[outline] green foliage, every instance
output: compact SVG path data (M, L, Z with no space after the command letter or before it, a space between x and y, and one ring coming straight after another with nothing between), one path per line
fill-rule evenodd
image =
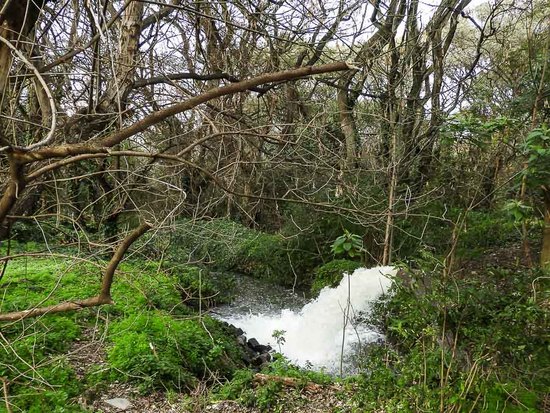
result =
M529 206L524 204L521 200L511 200L506 203L503 209L511 216L515 223L519 223L524 222L533 214L533 208Z
M281 353L282 351L281 347L286 341L285 335L286 331L284 330L274 330L272 334L272 336L277 344L279 348L279 352Z
M226 382L218 388L216 390L213 396L215 399L226 400L239 400L244 401L248 404L253 404L253 394L252 385L254 374L253 370L247 369L236 370L232 378L232 379Z
M122 264L116 274L112 290L115 305L63 314L54 314L2 326L2 335L9 344L4 346L0 352L0 375L10 382L10 400L19 411L46 412L64 412L81 411L73 406L73 399L87 386L94 386L110 380L131 380L143 389L160 388L184 389L213 372L222 376L230 375L235 368L241 366L242 351L224 325L208 317L199 318L182 302L176 270L164 271L159 263L130 262ZM70 300L90 297L98 293L102 262L74 264L67 260L50 258L36 259L23 259L9 262L0 290L2 311L24 310L37 305L48 305ZM100 320L107 316L110 322L106 336L109 346L107 370L92 367L84 381L77 380L71 366L63 356L81 335L83 329L104 327ZM179 270L191 279L196 273L195 267L179 266ZM173 316L188 316L184 321Z
M354 258L360 256L363 249L363 242L360 236L356 234L353 234L347 230L344 230L344 234L335 239L331 247L331 250L335 256L340 255L348 256L350 258Z
M207 269L188 265L180 265L172 268L171 271L177 279L177 287L181 294L181 298L185 304L197 309L199 308L206 309L223 303L227 303L231 301L235 289L234 280L231 276L219 277L218 278L212 277Z
M452 209L445 212L444 206L435 204L426 210L426 216L410 217L396 223L397 227L394 238L395 253L398 258L404 259L417 256L419 250L431 250L436 256L445 254L450 250L452 240L449 234L453 231L452 222L457 222L460 214L464 211L457 209ZM521 236L509 206L497 211L469 211L459 236L457 247L457 255L464 257L479 256L487 250L497 247L503 247L520 240ZM528 235L538 237L538 233L534 231ZM434 218L445 215L447 219ZM532 225L532 230L537 226ZM522 213L527 211L522 209Z
M506 246L520 239L520 233L514 221L505 214L498 212L489 213L480 211L470 211L466 217L466 221L459 236L458 244L459 254L466 255L471 251L483 251L490 248Z
M285 220L280 232L290 240L294 250L303 252L300 256L302 261L307 260L306 270L311 270L321 264L334 258L334 253L330 250L334 240L341 236L344 228L351 234L362 234L366 243L375 239L381 232L375 228L362 226L342 215L320 211L313 211L305 205L286 205L283 211ZM371 187L369 182L360 182L360 189L370 202L379 198L381 203L385 196L378 188ZM334 199L330 202L336 207L353 207L349 200L343 199ZM362 245L362 247L376 255L376 245Z
M261 411L273 412L274 411L285 411L283 406L280 403L283 387L281 383L275 380L253 387L253 381L254 373L247 369L236 372L232 379L228 381L215 390L212 396L214 399L229 400L237 400L245 405L258 408ZM296 379L298 389L312 382L323 385L333 384L333 378L326 374L301 368L293 365L281 355L276 355L275 360L262 370L261 374L271 375L277 377L286 377Z
M25 321L7 326L3 326L2 331L4 338L8 340L9 345L3 345L0 354L0 376L13 383L10 387L10 402L23 411L36 412L50 411L55 412L68 411L81 411L68 406L65 411L60 408L69 404L69 399L77 395L80 390L80 384L75 379L74 371L69 365L64 357L58 355L67 351L71 343L80 336L80 327L73 318L65 316L47 316L35 321ZM28 380L33 377L40 377L39 381L30 386Z
M378 303L370 321L386 331L391 345L371 347L363 379L358 380L362 391L357 393L357 400L360 406L368 410L382 407L389 412L438 411L442 399L447 410L468 411L536 412L538 404L550 385L550 379L543 368L550 363L548 304L550 283L537 272L512 272L495 270L462 279L440 279L436 273L416 273L407 285L398 283L388 295Z
M220 323L208 317L200 319L177 320L161 312L148 312L134 315L112 323L109 330L112 345L108 352L108 360L111 367L111 378L120 380L137 382L144 389L156 388L160 387L183 390L192 388L197 379L201 380L209 378L211 372L226 376L238 366L238 362L241 358L240 350L231 338L227 338Z
M550 129L544 127L540 127L532 130L528 135L523 145L524 153L528 159L527 160L527 169L523 172L530 186L535 187L542 185L547 185L550 180Z
M329 375L325 373L299 367L293 364L282 356L278 355L274 359L272 363L268 364L262 371L262 373L275 376L286 377L297 379L299 383L304 386L309 383L314 383L322 385L325 385L333 383L333 378Z
M315 296L326 286L333 288L339 285L345 272L350 274L362 265L358 262L342 259L337 260L333 260L315 269L315 277L311 287L311 293Z
M52 412L56 413L83 412L81 408L72 404L72 398L76 397L80 392L81 388L80 384L76 378L73 370L63 358L45 360L44 365L35 369L35 371L29 373L34 374L44 380L50 386L28 386L19 382L15 382L10 388L10 394L14 397L10 400L15 406L17 410L32 413Z
M470 143L484 150L493 141L495 134L502 132L506 129L512 127L518 123L517 120L508 118L504 116L500 116L487 120L474 115L470 113L463 113L449 118L442 131L443 141L444 144L458 143Z
M219 219L207 221L193 221L183 220L179 222L177 231L172 236L167 256L168 261L176 263L186 262L190 260L202 262L219 271L234 271L286 285L292 285L294 281L294 274L305 275L300 270L301 265L300 254L290 241L279 235L265 233L247 228L237 223L228 220ZM299 278L298 283L306 281Z

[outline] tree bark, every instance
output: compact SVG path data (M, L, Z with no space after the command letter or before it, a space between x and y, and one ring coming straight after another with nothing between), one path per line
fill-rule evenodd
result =
M10 176L9 180L5 186L3 195L0 199L0 240L4 239L8 236L10 224L4 219L12 210L21 194L24 190L26 186L26 181L24 177L24 166L18 162L12 153L8 153L8 160L10 171Z
M353 113L353 106L348 97L347 91L343 89L346 85L344 84L342 88L338 92L338 105L342 132L345 138L345 147L346 153L345 160L345 164L348 169L352 169L356 167L357 161L356 147L358 140L357 130Z

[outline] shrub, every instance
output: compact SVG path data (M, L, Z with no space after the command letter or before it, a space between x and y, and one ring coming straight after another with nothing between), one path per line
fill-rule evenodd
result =
M179 222L176 233L172 236L170 245L168 249L167 260L176 263L185 263L189 261L202 262L215 270L229 272L238 272L285 285L292 285L295 280L295 274L299 275L298 284L303 283L307 276L300 268L300 250L288 240L277 234L270 234L250 229L232 221L221 219L206 221L195 221L183 220Z
M315 277L311 287L311 292L315 297L326 286L333 288L339 285L343 277L344 273L353 273L356 269L361 267L361 263L343 259L338 259L329 262L315 269Z
M434 204L426 207L422 215L409 217L397 221L394 242L394 253L402 259L415 256L420 248L428 249L438 255L445 254L450 250L452 241L449 235L452 231L452 222L456 222L463 211L455 208L448 211L442 205ZM457 246L457 255L465 257L480 256L488 249L505 246L520 240L521 236L518 226L510 215L504 211L491 212L483 211L469 211L460 235ZM531 225L529 237L534 238L539 238L538 229ZM441 216L445 216L445 220L440 219Z
M550 379L543 369L550 363L550 349L548 345L549 322L547 304L550 297L549 281L541 276L540 272L514 272L495 270L463 278L442 278L436 273L416 273L410 286L397 282L392 291L375 306L369 322L385 330L389 341L388 345L371 347L357 399L364 409L375 409L383 406L386 411L438 411L442 399L448 411L499 411L510 412L523 411L534 412L550 386Z
M215 390L213 394L213 399L232 400L238 400L246 405L256 407L263 411L284 411L285 406L281 405L281 393L288 390L284 389L282 383L276 380L271 381L256 386L253 384L254 374L251 370L238 370L233 377ZM274 361L261 370L263 374L270 375L277 377L287 377L296 379L298 387L305 386L311 382L323 385L332 384L333 378L326 374L301 368L293 365L281 355L276 355Z

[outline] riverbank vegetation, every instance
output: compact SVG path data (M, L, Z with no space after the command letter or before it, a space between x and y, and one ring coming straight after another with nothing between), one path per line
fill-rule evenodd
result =
M263 411L418 412L544 412L550 410L550 325L550 43L548 0L480 2L445 0L428 4L414 0L307 2L297 0L245 2L121 1L4 0L0 10L0 412L115 411L105 399L130 399L138 411ZM359 267L400 267L391 289L359 321L384 334L386 341L366 346L357 358L356 375L344 378L300 368L273 350L274 361L253 366L242 332L215 319L216 307L230 303L239 295L238 277L246 276L314 298ZM273 332L280 352L285 341L284 330Z

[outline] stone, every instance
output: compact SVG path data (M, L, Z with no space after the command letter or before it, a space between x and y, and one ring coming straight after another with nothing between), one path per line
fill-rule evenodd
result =
M260 346L260 343L254 338L250 338L247 343L250 348L255 351L258 346Z
M266 353L273 349L272 348L272 347L268 345L263 345L258 342L255 338L252 338L248 340L248 347L258 353Z
M271 355L268 353L262 353L264 354L260 354L252 359L251 363L255 366L260 366L265 364L271 361Z
M246 346L247 340L246 336L242 335L239 335L237 338L237 343L241 346L243 347Z
M114 399L109 399L105 400L105 403L122 411L128 410L128 409L132 407L132 406L131 402L127 399L123 398L112 398Z
M254 350L260 353L267 353L271 351L272 349L272 347L268 345L263 345L261 344L257 346L256 347Z

